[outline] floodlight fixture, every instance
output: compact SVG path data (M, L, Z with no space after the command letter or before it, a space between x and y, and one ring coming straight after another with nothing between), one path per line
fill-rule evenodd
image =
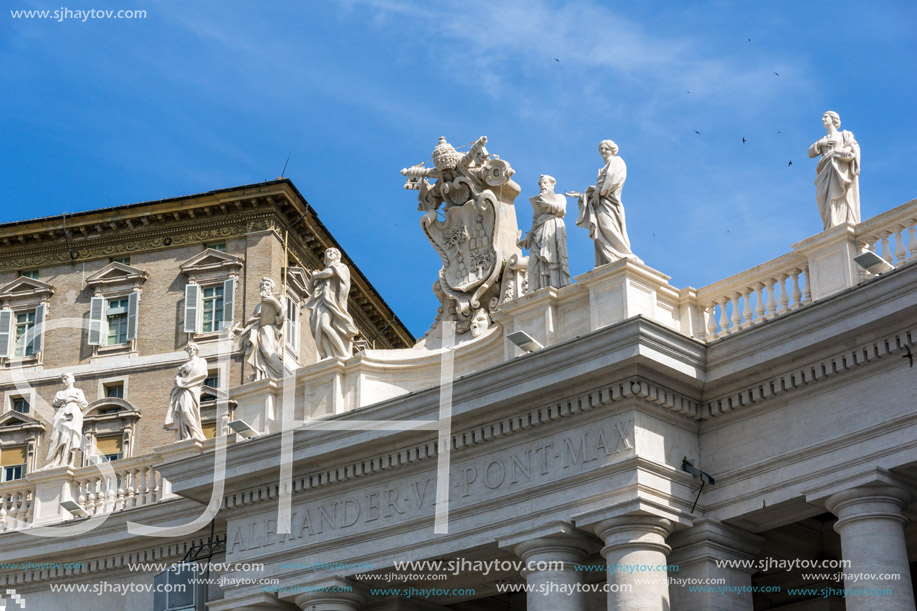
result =
M236 433L246 439L254 438L259 436L259 433L243 420L238 419L228 423L228 426Z
M77 503L72 500L65 500L60 503L61 507L62 507L71 513L74 517L79 518L86 518L90 515L81 507Z
M524 351L529 353L544 347L541 343L523 331L516 331L506 336L508 340Z
M702 483L707 483L711 485L715 485L715 480L712 476L696 467L685 457L682 464L682 470L694 477L702 481Z
M879 274L894 270L896 267L872 251L866 251L854 258L854 261L868 272L874 274Z

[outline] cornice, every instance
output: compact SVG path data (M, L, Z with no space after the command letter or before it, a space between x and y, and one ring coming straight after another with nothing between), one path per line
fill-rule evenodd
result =
M610 409L611 405L630 399L696 419L701 408L697 402L639 376L631 376L607 385L532 409L453 432L451 436L451 452L459 453L490 442L574 417L598 408ZM389 473L439 456L438 442L432 440L408 445L393 451L373 454L363 458L294 478L292 484L292 496L298 496L315 489L324 488L384 472ZM280 496L277 482L224 495L223 509L231 509L273 500Z

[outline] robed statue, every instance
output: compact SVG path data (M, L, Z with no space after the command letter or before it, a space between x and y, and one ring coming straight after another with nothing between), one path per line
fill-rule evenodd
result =
M269 378L283 378L284 368L282 359L281 330L285 320L284 309L280 301L273 293L274 284L272 278L264 277L259 284L260 301L251 316L241 328L237 325L233 330L233 336L242 336L247 362L252 368L252 380L258 380Z
M571 284L568 262L565 225L563 219L566 212L566 201L563 195L555 193L555 178L542 174L538 182L540 194L529 199L534 209L532 227L526 236L519 240L518 245L529 250L527 266L528 292L533 292L541 288L550 287L560 288Z
M193 342L184 347L190 359L180 366L174 380L174 384L170 397L170 402L166 415L164 428L178 431L179 440L193 439L203 442L206 438L202 431L200 411L200 400L201 392L204 382L208 375L208 369L206 360L199 356L199 347Z
M631 249L626 227L625 214L621 196L626 176L626 164L618 155L618 146L611 140L603 140L599 146L599 152L606 164L599 170L596 184L587 188L585 193L568 192L564 195L578 198L579 214L576 225L587 229L595 244L595 253L596 267L625 258L636 258Z
M334 357L351 357L353 349L353 338L360 332L348 312L348 298L350 290L350 271L342 261L340 251L335 248L328 248L324 254L325 269L312 273L310 281L311 296L305 306L310 312L310 328L318 350L319 359Z
M845 223L858 224L860 220L860 209L858 177L860 172L860 148L851 131L838 131L841 123L838 113L828 110L821 118L827 134L809 147L808 154L810 158L821 156L817 166L817 176L815 181L818 209L823 221L825 230Z
M82 390L74 387L74 374L67 372L60 377L65 388L57 392L53 399L52 404L57 410L53 418L51 436L44 469L73 466L73 456L75 451L81 448L83 417L82 411L88 404Z

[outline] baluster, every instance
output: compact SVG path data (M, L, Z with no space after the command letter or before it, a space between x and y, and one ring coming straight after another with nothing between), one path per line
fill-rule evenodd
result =
M907 258L907 253L904 242L904 238L906 234L906 227L903 225L899 225L895 234L895 264L899 266L905 262Z
M26 505L26 509L24 515L25 522L28 524L31 524L33 515L34 501L34 496L27 491L24 495L24 501Z
M89 512L87 502L86 489L87 483L86 479L79 479L76 483L77 489L75 492L75 497L76 495L78 505L85 511Z
M915 235L915 226L917 226L917 220L912 219L908 225L908 232L909 236L908 245L909 254L907 260L909 262L913 260L917 257L917 235Z
M105 504L104 509L106 513L110 513L114 511L116 501L117 475L113 477L105 477Z
M0 494L0 532L5 532L7 524L7 494Z
M792 303L790 307L791 311L797 309L801 304L802 293L799 286L799 276L802 271L801 269L795 269L792 273Z
M777 314L777 302L775 294L776 290L775 286L776 279L767 279L765 281L767 297L766 306L767 311L765 316L766 320L772 320Z
M98 484L99 482L97 476L91 476L87 482L88 497L87 498L87 512L92 515L98 514Z
M758 324L764 321L766 309L765 304L766 299L764 290L766 286L762 283L757 283L755 290L755 311L756 315L753 321L753 324Z
M809 267L807 266L803 268L805 278L803 287L804 299L806 304L810 303L812 300L810 277Z
M892 232L883 231L881 235L882 251L882 258L888 262L892 264L893 258L889 244L888 240Z
M780 290L779 303L779 307L776 314L780 315L785 314L788 310L789 298L786 287L785 282L787 278L787 274L782 273L778 275L777 284Z
M128 507L131 508L138 506L138 489L139 485L138 480L139 469L136 468L129 471L128 476L130 479L130 484L128 488Z
M747 287L742 294L744 306L742 314L744 319L742 326L742 329L748 328L754 324L753 320L754 312L751 306L750 300L753 290L751 287Z
M705 308L706 327L707 331L705 340L709 342L714 340L716 337L716 330L717 328L715 310L716 302L714 302Z
M722 337L728 333L729 323L729 319L727 315L727 310L726 305L729 301L728 297L723 297L718 302L720 309L720 313L719 324L720 330L717 337Z
M15 530L17 527L17 521L19 513L18 502L19 501L17 493L14 491L10 493L10 508L8 514L10 525L10 530Z
M153 491L153 498L152 502L157 502L161 500L162 494L162 475L151 466L150 471L152 475L152 480L154 484Z
M114 504L113 511L122 511L125 507L126 493L125 478L127 477L126 473L116 473L114 477L114 484L117 488L116 497Z
M739 300L741 297L741 293L735 293L733 297L730 300L732 308L731 323L729 330L730 334L738 331L741 329L742 317L741 310L739 306Z

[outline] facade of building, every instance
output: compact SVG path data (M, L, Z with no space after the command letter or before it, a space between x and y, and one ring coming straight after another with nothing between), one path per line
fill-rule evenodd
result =
M252 427L249 437L229 433L214 415L214 439L175 441L160 428L178 352L192 338L211 364L219 355L209 329L184 332L186 286L197 278L205 301L223 286L223 306L235 278L234 322L251 312L262 276L281 277L284 230L305 211L302 199L287 180L66 219L72 265L59 218L0 227L3 307L11 312L11 338L21 336L22 313L48 321L64 316L88 321L80 333L49 328L32 354L9 352L10 375L0 380L5 405L0 425L0 457L28 465L0 487L0 564L0 587L22 597L30 608L195 609L191 594L151 591L163 583L192 584L187 575L163 572L181 559L215 562L196 607L215 610L435 610L808 611L912 611L917 563L917 382L912 353L917 347L917 199L857 224L843 223L794 245L788 254L700 289L672 287L664 274L631 257L601 265L560 288L501 292L482 323L450 335L447 301L438 315L439 333L410 349L411 339L369 285L357 272L349 306L368 345L353 357L316 360L304 324L284 378L249 381L238 350L219 374L213 414L225 409ZM45 402L54 394L61 371L72 371L88 399L84 428L101 441L121 426L122 445L97 445L118 460L69 469L38 470L49 421L22 412L16 370ZM317 254L332 242L311 211L292 249L303 275L318 268ZM114 316L97 345L90 344L93 296ZM867 273L852 260L863 249L875 252L895 269Z

